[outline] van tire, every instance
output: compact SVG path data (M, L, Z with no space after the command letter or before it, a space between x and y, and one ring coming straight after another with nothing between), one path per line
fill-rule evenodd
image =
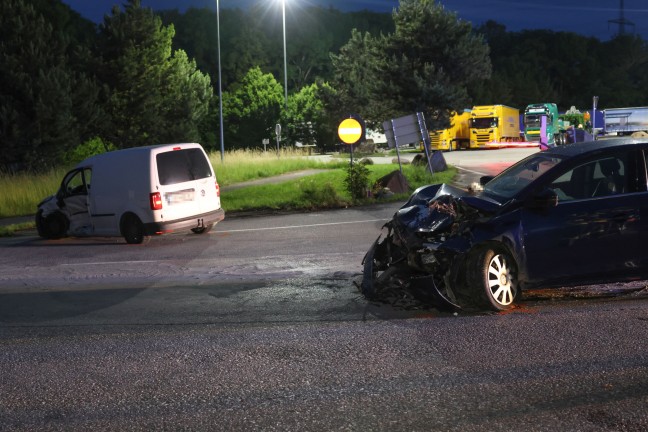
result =
M207 233L213 228L214 224L208 224L208 225L201 227L196 228L192 228L191 231L196 234L202 234Z
M121 231L122 235L128 244L141 244L144 239L144 227L142 223L138 217L132 214L128 214L123 217L121 224Z
M45 217L42 216L43 211L39 210L36 215L35 219L37 231L40 237L47 239L59 239L65 236L69 227L69 222L63 213L57 212L52 213Z

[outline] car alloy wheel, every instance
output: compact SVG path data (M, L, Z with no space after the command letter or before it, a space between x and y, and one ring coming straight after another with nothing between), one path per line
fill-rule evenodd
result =
M474 300L478 302L479 307L498 311L510 309L513 305L518 295L518 287L516 265L512 257L499 245L494 245L481 248L472 252L467 261L467 274L469 285L474 296Z

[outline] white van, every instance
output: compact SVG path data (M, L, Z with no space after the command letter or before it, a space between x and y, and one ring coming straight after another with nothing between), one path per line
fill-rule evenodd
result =
M224 213L220 204L220 189L208 157L199 143L183 143L131 148L95 155L81 162L72 170L66 174L56 195L48 197L39 204L35 220L40 237L51 239L68 236L123 236L128 244L142 243L144 237L186 229L198 234L208 232L214 224L224 219Z

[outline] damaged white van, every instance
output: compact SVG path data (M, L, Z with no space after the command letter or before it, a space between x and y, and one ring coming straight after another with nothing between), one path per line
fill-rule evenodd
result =
M95 155L81 162L65 176L57 193L39 203L36 218L37 233L48 240L69 236L123 236L128 244L140 244L145 237L187 229L197 234L206 233L218 222L224 219L224 212L220 203L220 189L212 166L202 146L196 143L183 143L131 148Z

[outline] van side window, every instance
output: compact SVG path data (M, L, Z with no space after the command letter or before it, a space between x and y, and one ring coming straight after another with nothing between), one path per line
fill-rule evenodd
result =
M201 149L193 148L188 149L176 150L157 154L156 158L159 180L161 185L168 185L206 178L212 176L212 174L209 163Z
M62 191L65 196L86 195L90 186L91 173L91 169L87 168L82 170L76 170L69 173L67 175L63 182L63 187Z

